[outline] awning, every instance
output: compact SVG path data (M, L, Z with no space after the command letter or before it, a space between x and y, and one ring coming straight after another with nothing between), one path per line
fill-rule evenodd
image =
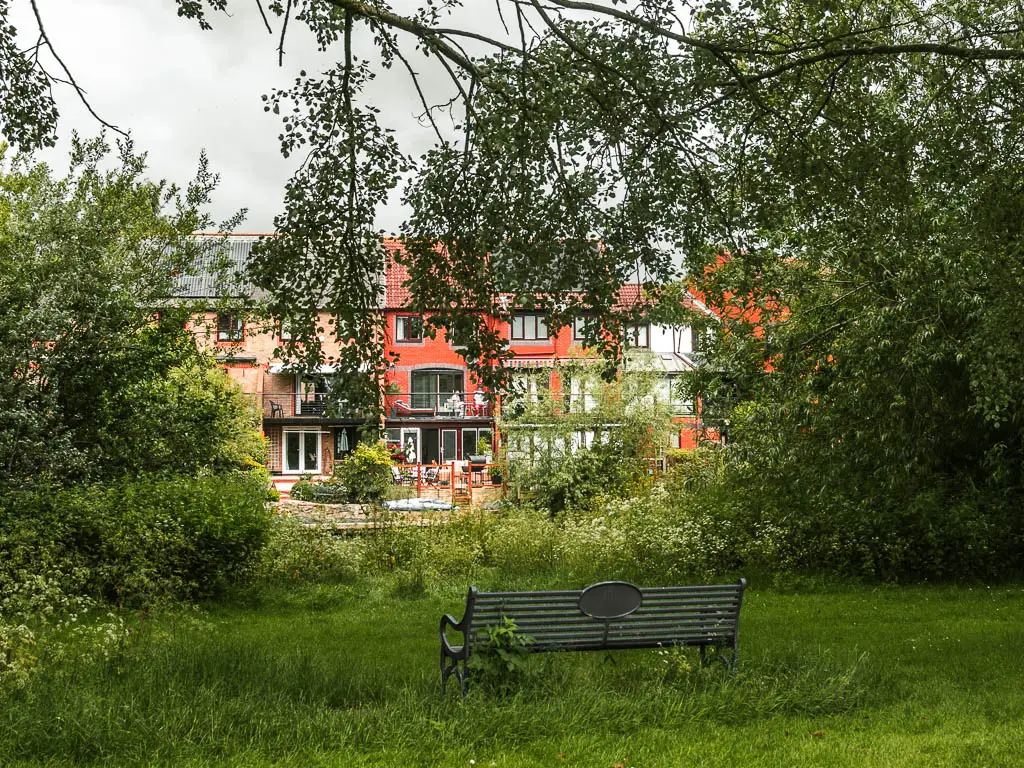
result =
M518 358L506 359L502 361L503 367L516 368L554 368L555 362L551 357L535 359L527 358Z
M292 363L274 363L269 366L268 373L274 374L291 373L308 373L307 369L303 365ZM317 374L326 375L338 373L341 369L339 365L326 364L322 364L313 368L311 374ZM369 372L369 367L365 364L360 364L360 372Z

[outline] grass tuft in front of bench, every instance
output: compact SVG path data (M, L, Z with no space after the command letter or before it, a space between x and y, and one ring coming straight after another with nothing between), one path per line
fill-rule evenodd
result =
M460 681L463 697L468 692L469 680L468 662L472 654L487 647L493 628L514 624L516 630L532 640L524 647L528 652L585 651L682 646L699 646L702 663L708 663L707 651L710 647L726 665L735 670L738 660L738 620L746 580L742 579L736 584L643 588L621 581L600 582L581 590L518 592L482 592L470 586L462 621L445 614L440 621L441 667L442 691L452 674ZM451 644L447 634L449 629L463 634L462 645Z

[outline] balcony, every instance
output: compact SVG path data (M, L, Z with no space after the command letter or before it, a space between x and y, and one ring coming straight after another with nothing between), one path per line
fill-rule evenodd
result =
M492 419L494 411L493 406L481 393L465 392L453 392L427 393L389 393L385 395L385 414L390 419L424 419L469 420Z
M262 397L263 419L288 419L305 418L319 420L334 420L343 421L362 420L366 414L359 409L338 409L336 405L333 411L328 409L328 396L324 393L264 393Z

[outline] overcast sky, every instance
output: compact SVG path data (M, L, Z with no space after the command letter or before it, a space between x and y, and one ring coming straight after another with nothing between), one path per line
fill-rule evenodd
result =
M270 232L282 202L284 185L299 159L285 160L279 150L280 117L264 112L261 94L292 84L299 71L321 72L333 63L333 55L320 53L303 26L290 24L283 67L277 67L277 37L269 36L252 0L232 0L232 16L213 15L214 31L201 31L195 22L177 18L172 0L42 0L38 3L49 37L102 119L130 131L138 149L149 153L150 176L184 184L193 176L200 151L206 149L213 169L222 176L211 211L219 222L241 207L250 210L238 232ZM396 128L404 150L417 154L428 146L431 135L416 124L418 101L403 68L381 73L370 92L386 123ZM96 135L102 127L85 110L70 87L58 86L54 91L61 113L59 146L39 155L57 169L66 169L68 140L73 129L86 136ZM35 23L28 2L13 0L13 21L27 46L35 41ZM389 232L396 230L404 216L394 194L394 202L378 213L378 225ZM46 66L52 74L57 71L50 60ZM373 55L369 46L364 46L367 58Z

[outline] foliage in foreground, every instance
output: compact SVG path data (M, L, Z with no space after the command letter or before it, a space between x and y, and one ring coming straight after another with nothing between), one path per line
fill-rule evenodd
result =
M262 472L236 473L208 477L165 479L145 478L71 488L35 487L6 493L0 500L0 685L23 685L37 664L59 657L75 638L86 633L100 652L107 652L125 637L125 608L143 609L167 601L214 596L247 571L270 537L270 515L266 508L266 477Z
M550 377L517 372L502 405L503 458L508 464L508 493L517 499L525 499L557 516L570 512L598 511L607 500L642 497L650 487L649 458L666 442L671 420L666 393L658 388L659 375L651 359L637 350L629 356L629 370L606 382L596 366L579 363L561 363L556 370L562 392L550 391Z
M67 591L102 599L114 604L141 605L164 598L190 598L214 595L245 569L265 544L271 529L263 474L238 472L198 478L145 478L67 488L37 488L8 492L0 501L0 573L5 584L17 580L18 574L41 573L66 580Z
M264 575L288 579L347 578L393 572L412 594L435 578L486 580L496 571L528 584L547 577L558 583L579 586L614 577L643 583L722 579L759 572L781 578L801 573L870 581L975 580L1016 576L1021 544L997 505L987 505L982 497L965 497L952 507L943 487L898 515L871 514L869 509L850 507L838 518L833 507L817 511L784 505L757 495L747 486L726 484L722 454L716 449L701 449L680 459L660 482L644 487L640 496L621 498L614 488L554 516L550 508L526 503L503 506L498 514L482 512L463 517L440 517L446 524L420 530L383 519L374 535L352 539L329 537L282 519L261 568Z
M43 481L59 484L157 472L188 473L237 467L264 459L265 447L258 432L259 414L198 349L185 323L190 309L173 303L175 275L190 273L198 246L188 235L211 224L201 211L217 181L202 157L196 179L183 191L168 183L145 179L145 158L135 154L130 144L120 145L117 165L108 171L110 148L100 139L73 142L70 172L56 179L47 166L26 157L0 154L0 357L0 484Z
M947 69L930 59L923 70L878 60L860 77L837 76L831 102L801 135L806 149L794 153L791 139L776 136L741 112L721 111L722 128L749 126L759 140L730 148L726 166L742 160L745 178L756 179L758 195L742 217L748 239L730 246L728 256L709 248L691 258L691 275L708 305L720 309L720 330L693 382L729 433L733 482L755 495L810 519L806 534L817 537L834 526L864 549L955 549L962 534L965 548L993 548L981 557L1024 567L1024 345L1018 343L1019 297L1024 289L1024 197L1017 173L1019 144L1024 128L1018 116L996 119L1001 99L1018 99L1022 80L1007 71L989 84L968 67ZM959 565L953 552L939 572L956 573ZM928 77L933 66L943 75Z

